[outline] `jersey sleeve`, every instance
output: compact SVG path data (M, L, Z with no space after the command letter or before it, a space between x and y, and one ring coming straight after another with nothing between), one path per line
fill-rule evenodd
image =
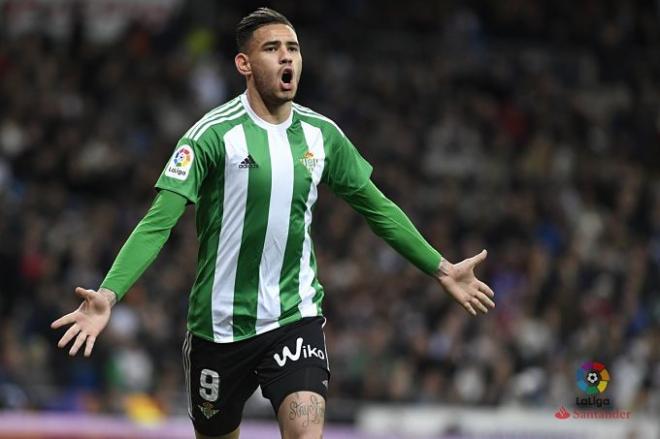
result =
M361 155L356 148L351 142L339 129L334 129L330 138L330 147L326 159L326 164L323 177L323 181L327 184L334 193L343 198L349 196L364 186L369 182L373 168Z
M158 193L151 207L145 216L138 224L121 249L101 286L115 292L119 301L142 274L153 262L170 235L171 230L185 211L187 199L166 189Z
M214 136L206 136L197 141L184 137L178 142L173 154L168 161L155 185L157 190L165 189L185 197L189 203L197 203L201 186L206 177L217 162L217 152L220 148Z
M364 216L371 229L394 249L422 271L430 275L436 274L442 258L439 252L432 247L413 224L408 217L395 203L390 200L377 188L373 182L369 181L366 185L346 198L347 202L359 213Z

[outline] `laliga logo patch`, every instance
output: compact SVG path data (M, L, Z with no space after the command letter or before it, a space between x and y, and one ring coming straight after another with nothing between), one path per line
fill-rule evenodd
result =
M187 179L191 167L194 160L194 153L192 148L188 145L181 145L174 153L166 168L165 175L182 181Z

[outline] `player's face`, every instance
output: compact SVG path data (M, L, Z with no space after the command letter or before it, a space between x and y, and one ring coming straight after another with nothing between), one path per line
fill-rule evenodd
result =
M277 104L293 100L297 91L302 69L302 59L296 34L292 28L283 24L271 24L259 28L255 31L248 45L247 54L256 88L264 101Z

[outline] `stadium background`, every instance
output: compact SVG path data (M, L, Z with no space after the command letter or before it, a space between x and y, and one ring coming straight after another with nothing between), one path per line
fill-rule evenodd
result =
M430 241L454 262L487 247L490 256L478 274L497 291L497 308L486 317L472 319L440 291L438 286L389 249L347 205L323 189L317 206L313 229L322 283L326 286L327 341L333 374L327 416L331 425L326 437L357 437L386 424L392 438L426 434L435 437L586 437L606 425L613 437L657 438L660 403L660 3L652 1L395 1L271 2L152 0L0 0L0 437L18 437L21 427L34 437L130 437L148 437L131 429L148 423L158 437L185 437L191 433L185 415L180 349L197 248L192 209L181 220L155 263L113 312L112 322L100 338L91 359L72 358L55 347L60 334L49 329L49 322L78 306L74 286L97 287L120 247L153 198L152 187L181 133L207 110L244 90L233 66L235 23L244 15L264 3L286 14L296 26L302 46L304 71L297 101L334 119L373 165L375 182L408 213ZM603 361L613 377L606 394L618 409L631 410L633 421L570 421L569 431L553 415L559 407L575 408L575 369L586 360ZM245 410L254 427L255 438L274 425L269 407L256 397ZM449 413L462 415L427 430L414 428ZM483 420L484 430L469 429Z

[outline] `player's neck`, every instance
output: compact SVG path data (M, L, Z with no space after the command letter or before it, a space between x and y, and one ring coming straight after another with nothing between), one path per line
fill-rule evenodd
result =
M273 124L279 124L285 122L289 117L292 110L292 105L290 101L275 105L267 104L255 88L248 86L247 91L247 99L250 106L254 113L266 122Z

